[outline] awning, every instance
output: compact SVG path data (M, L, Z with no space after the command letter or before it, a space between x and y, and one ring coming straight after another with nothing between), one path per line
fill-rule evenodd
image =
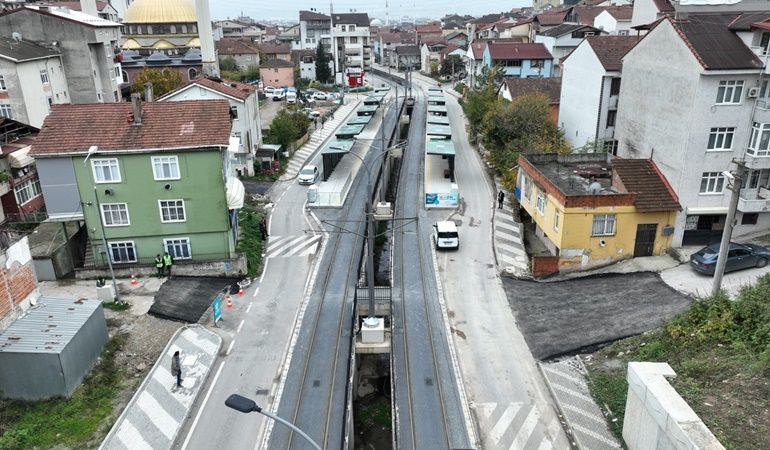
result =
M226 190L226 196L228 205L228 209L239 209L243 207L245 195L245 188L241 181L233 177L227 179Z
M27 146L8 155L8 157L11 168L17 168L15 169L23 168L30 165L36 161L29 154L31 146Z
M728 207L718 206L720 207L690 207L686 208L686 215L724 215L728 213Z

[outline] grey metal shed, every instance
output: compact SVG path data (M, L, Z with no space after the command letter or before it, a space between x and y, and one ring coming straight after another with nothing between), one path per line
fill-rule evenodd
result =
M100 301L68 298L40 297L35 306L29 309L24 316L13 323L0 337L0 389L4 397L29 400L35 400L58 396L70 396L94 365L109 339L103 307Z

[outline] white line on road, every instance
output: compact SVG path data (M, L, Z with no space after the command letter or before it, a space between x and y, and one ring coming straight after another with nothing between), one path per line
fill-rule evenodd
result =
M244 324L245 320L242 320L239 325L236 331L236 333L239 333L241 331L242 327Z
M230 344L226 353L226 355L228 355L230 354L235 342L235 340L232 340Z
M257 295L259 288L257 287L254 292L253 297L257 297Z
M267 267L269 262L269 258L266 257L262 259L264 259L264 263L262 275L260 277L260 281L259 279L260 284L261 284L267 271ZM256 291L255 294L256 296Z
M253 302L250 302L247 308L246 313L247 314L248 314L253 304Z
M191 426L187 436L180 450L185 450L187 447L193 434L199 420L204 410L206 405L222 371L225 362L223 361L220 366L212 382L201 406Z

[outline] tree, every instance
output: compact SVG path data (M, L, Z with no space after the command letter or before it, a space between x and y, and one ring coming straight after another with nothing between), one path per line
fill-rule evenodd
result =
M167 68L158 69L145 67L139 70L137 77L131 87L132 93L140 93L144 99L144 86L147 82L152 84L154 97L157 98L177 88L183 84L183 79L181 73L176 70Z
M448 55L444 60L441 66L440 75L448 78L453 76L463 70L465 66L460 56L456 55Z
M223 58L220 62L220 70L224 72L225 71L234 72L240 70L234 57L230 56Z
M467 94L464 103L464 107L465 113L470 123L472 129L477 132L480 130L483 120L489 109L498 100L495 91L491 87L487 86L483 89L478 91L470 90Z
M479 75L475 79L475 86L470 87L475 88L482 89L490 85L495 91L503 81L504 74L500 67L495 66L490 68L489 66L483 66Z
M316 79L321 83L327 83L332 76L330 65L330 59L323 46L320 40L316 49L315 68Z
M310 125L310 121L307 115L295 111L293 113L285 109L281 109L272 121L265 140L266 143L274 144L278 144L286 148L296 141L306 133Z
M261 79L261 74L259 68L255 66L249 66L246 71L242 78L242 81L247 82L253 82L257 81Z
M432 76L434 76L438 74L438 66L439 66L437 62L431 62L429 66L429 74Z
M571 153L571 147L551 118L551 111L548 97L540 92L514 98L511 102L497 101L489 105L481 125L483 143L489 152L492 161L502 174L502 183L510 189L515 186L515 174L509 170L518 164L518 156L523 153Z

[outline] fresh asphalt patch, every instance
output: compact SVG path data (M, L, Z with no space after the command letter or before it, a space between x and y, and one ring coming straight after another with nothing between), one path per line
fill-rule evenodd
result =
M692 300L671 288L661 280L658 273L609 274L552 282L540 282L503 278L503 285L518 326L525 338L534 357L540 360L575 352L583 348L613 341L657 328L665 321L687 310Z
M243 185L246 193L250 194L254 194L265 195L275 182L273 181L269 181L251 180L241 179Z
M147 313L160 318L191 323L197 323L201 318L211 307L218 294L225 288L229 286L231 295L237 295L238 290L237 279L231 278L205 277L182 277L174 276L163 283L155 295L154 302ZM225 308L226 299L222 299L222 308Z

